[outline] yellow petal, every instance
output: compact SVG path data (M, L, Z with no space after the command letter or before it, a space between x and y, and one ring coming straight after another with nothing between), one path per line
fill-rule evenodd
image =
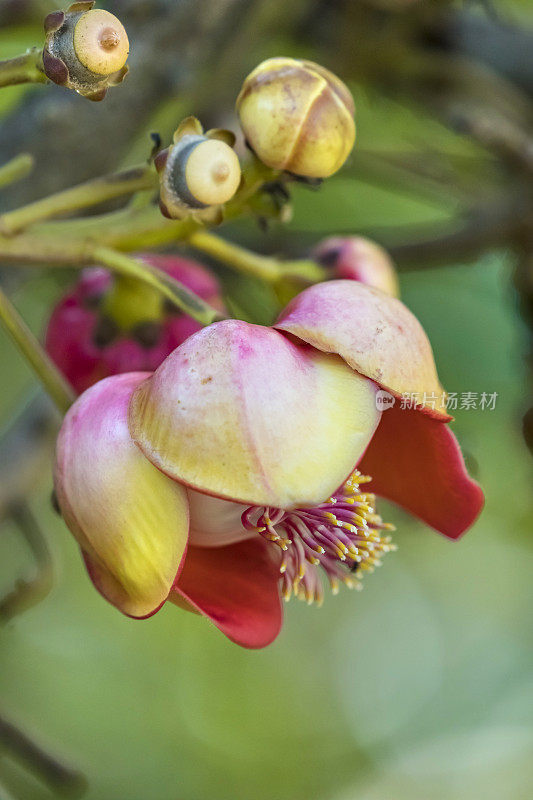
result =
M123 612L131 616L142 617L154 612L167 598L179 568L187 544L188 526L188 505L185 489L167 478L146 459L131 440L127 424L127 410L131 394L148 373L131 373L110 377L93 386L78 399L66 416L58 438L55 474L55 486L63 518L85 553L89 572L100 592Z
M199 491L241 503L287 508L320 503L342 484L365 450L381 417L375 403L376 384L354 373L340 357L327 355L295 343L274 330L232 319L215 324L190 337L165 360L155 373L134 392L130 406L130 428L133 437L147 457L165 473Z

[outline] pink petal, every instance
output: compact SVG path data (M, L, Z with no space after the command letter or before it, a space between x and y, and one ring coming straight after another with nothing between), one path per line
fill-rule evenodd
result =
M109 374L102 358L102 352L93 344L92 337L96 322L95 312L80 305L74 292L65 296L54 309L48 324L45 341L46 350L76 391L80 393L97 381Z
M214 273L207 267L194 260L173 254L139 253L137 257L149 264L164 271L169 275L179 281L196 294L206 300L210 300L220 295L220 285Z
M378 289L395 297L399 296L399 287L397 274L393 263L386 250L376 243L363 237L357 236L348 237L331 237L321 242L313 252L313 257L330 269L332 278L355 280Z
M87 390L74 404L66 415L58 438L54 482L63 518L84 552L89 572L98 590L113 604L129 616L144 617L154 612L166 599L174 581L186 549L188 532L188 501L183 487L167 478L145 459L130 438L127 422L127 410L132 391L146 378L146 372L109 377Z
M311 286L295 297L283 311L274 327L290 334L324 352L339 354L353 369L371 379L396 396L417 394L420 402L429 395L424 411L430 415L445 421L450 419L443 401L444 390L439 382L429 341L422 327L414 315L397 299L356 281L334 280Z
M113 283L113 277L111 273L104 268L98 267L89 267L82 270L72 293L81 304L97 300L110 289Z
M229 319L206 328L186 340L133 395L130 407L130 428L132 436L148 459L167 475L203 493L246 504L286 508L321 503L344 481L366 448L380 418L375 399L376 385L352 371L342 360L291 341L273 329Z
M218 548L189 547L184 567L169 599L180 605L181 597L214 623L231 641L248 648L260 648L270 644L277 636L282 626L282 610L279 588L279 555L277 549L257 537L240 543Z
M475 520L483 507L484 499L480 486L468 476L459 445L454 435L447 425L413 409L402 409L397 405L383 413L380 424L358 468L373 479L369 486L369 490L395 502L421 519L434 529L453 539L458 538Z
M113 286L113 275L105 269L96 267L83 270L77 282L54 308L47 327L45 344L47 351L77 392L81 393L99 380L114 374L137 371L154 371L167 355L201 327L195 320L185 314L172 312L164 314L160 319L161 333L158 341L151 347L143 346L130 331L121 331L109 345L101 347L95 346L94 337L99 318L98 303ZM160 255L149 253L136 256L146 262L166 272L223 312L224 307L217 278L210 270L199 263L176 255Z

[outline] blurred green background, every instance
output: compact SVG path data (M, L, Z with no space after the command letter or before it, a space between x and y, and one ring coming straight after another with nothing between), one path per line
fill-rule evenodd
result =
M527 360L530 333L520 313L512 276L523 256L512 244L494 247L490 241L467 259L442 252L433 267L400 259L402 298L421 320L432 342L441 379L449 392L498 392L495 410L458 410L453 425L472 471L486 491L486 507L474 528L459 543L451 543L385 502L380 505L382 517L395 523L398 552L387 557L359 595L345 590L318 609L290 601L282 634L270 648L255 653L237 648L201 618L167 607L147 622L124 619L92 590L73 539L50 507L51 473L45 464L27 500L49 539L57 575L48 597L0 629L0 706L4 714L51 752L87 776L89 800L282 800L525 800L533 796L532 557L533 512L531 458L521 435L521 416L532 402ZM462 215L464 198L498 196L516 179L469 137L452 130L416 92L390 88L355 66L347 74L358 105L358 149L349 166L315 193L301 186L294 193L294 219L287 228L261 233L251 221L224 232L262 251L301 252L327 234L371 231L381 242L451 223ZM220 61L228 97L235 96L245 70L262 57L280 52L313 56L327 64L329 41L313 3L300 2L286 27L260 19L239 56ZM4 268L15 304L37 332L41 332L51 305L73 273L18 269L16 279ZM0 330L1 385L0 414L6 426L35 393L35 380L6 337ZM6 520L0 530L0 591L11 591L17 578L31 574L31 561L14 523ZM45 800L54 793L0 749L0 797ZM219 271L240 313L268 321L275 303L263 287ZM0 54L9 56L40 40L29 12L0 32ZM503 22L528 30L531 2L467 6L474 19L491 19L495 7ZM0 92L1 117L9 125L37 95L61 93L57 88ZM147 128L143 121L111 155L116 165L137 159ZM385 3L365 3L368 14L394 15L393 25L415 25L416 13ZM88 150L100 148L98 119L107 113L104 104L93 114ZM156 110L161 127L172 124L167 95ZM418 166L428 163L441 166L438 178L420 176ZM400 173L384 168L397 153L403 154ZM128 3L106 4L120 13L128 28ZM68 108L82 111L85 101L75 97ZM339 2L338 24L351 10ZM344 35L359 43L358 31L346 28ZM73 182L67 169L60 178L65 186ZM36 138L42 118L32 114ZM432 5L463 11L463 4ZM212 116L228 121L218 107ZM201 107L210 108L207 89Z

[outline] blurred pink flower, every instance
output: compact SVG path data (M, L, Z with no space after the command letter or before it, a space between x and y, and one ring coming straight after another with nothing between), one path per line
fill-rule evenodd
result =
M317 261L330 269L332 278L355 280L383 291L395 297L399 296L399 286L398 279L394 265L386 250L376 243L366 238L359 236L331 237L324 240L314 249L312 255Z
M114 286L113 276L107 270L96 267L84 270L75 286L60 300L53 311L46 330L45 346L54 361L78 393L105 377L131 371L153 371L170 352L201 327L194 319L167 306L159 300L155 310L156 318L144 320L128 330L121 329L105 308ZM219 284L214 274L206 267L197 262L175 255L156 255L151 253L138 255L145 262L164 271L214 306L223 310ZM141 305L143 288L139 283L140 301Z

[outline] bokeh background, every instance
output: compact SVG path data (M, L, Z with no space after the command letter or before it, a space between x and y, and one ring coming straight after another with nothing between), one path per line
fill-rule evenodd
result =
M281 637L265 651L249 652L234 646L204 620L169 606L145 623L125 619L99 597L87 578L74 542L50 506L53 417L29 369L0 330L0 596L11 594L18 579L30 579L35 566L19 527L37 524L46 536L52 565L44 552L43 600L20 613L4 614L0 631L0 711L45 750L87 778L89 800L479 800L525 800L533 796L532 562L533 502L530 444L532 423L522 419L533 402L531 393L533 100L533 3L529 0L465 2L270 0L120 0L103 4L121 17L132 39L131 76L99 106L55 87L3 89L0 95L0 163L23 150L34 153L37 167L30 178L1 195L4 209L147 157L152 129L166 137L183 115L194 112L208 124L234 125L233 103L244 75L264 57L282 54L313 58L338 72L351 85L357 104L358 144L348 165L318 191L296 187L292 223L262 231L252 220L227 228L223 233L260 251L302 255L325 235L348 232L369 234L391 249L400 269L402 298L421 320L432 341L442 382L450 392L498 393L495 409L458 409L454 425L472 472L486 489L486 508L473 530L454 544L383 502L381 514L396 524L398 550L366 581L363 593L342 592L318 609L291 601ZM75 276L75 271L2 266L1 278L26 320L41 334L52 304ZM40 21L53 2L0 1L0 57L9 57L41 41ZM68 792L36 775L8 748L0 726L0 797L42 800ZM238 316L269 322L276 309L276 299L257 282L236 277L215 264Z

